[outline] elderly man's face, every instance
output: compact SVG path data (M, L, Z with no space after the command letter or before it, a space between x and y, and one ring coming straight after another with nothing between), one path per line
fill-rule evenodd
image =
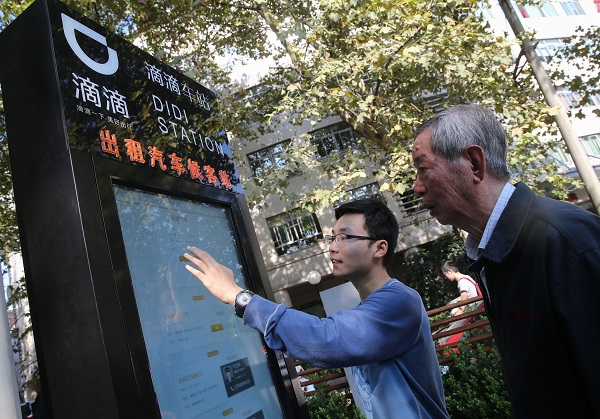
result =
M462 156L457 162L449 162L431 149L431 130L427 129L416 138L413 148L413 160L418 173L414 186L415 192L423 198L423 207L430 210L430 214L442 224L449 224L461 227L466 209L470 204L469 199L472 186L472 178L470 174L470 161Z

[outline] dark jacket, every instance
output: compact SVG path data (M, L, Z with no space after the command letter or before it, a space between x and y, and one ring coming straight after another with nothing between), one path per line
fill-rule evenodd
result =
M574 205L538 196L523 184L518 184L498 222L480 259L470 265L470 269L476 276L483 291L487 311L502 358L504 372L515 415L522 418L600 418L600 218ZM482 268L487 284L487 293L481 279Z

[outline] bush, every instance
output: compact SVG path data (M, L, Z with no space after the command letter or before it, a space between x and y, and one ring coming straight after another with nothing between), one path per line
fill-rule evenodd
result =
M458 346L458 353L451 351L452 362L443 368L443 378L447 407L450 417L454 419L469 418L513 418L512 410L500 363L500 357L495 344L487 342L480 344L462 344ZM484 350L485 345L493 345L488 350Z
M446 280L442 275L441 270L442 264L447 260L455 261L463 273L467 273L467 267L463 264L464 250L462 240L453 231L442 235L434 241L421 246L418 251L407 256L404 265L401 269L401 281L419 293L427 310L446 305L452 299L458 296L457 283Z
M316 393L306 398L307 404L311 419L359 419L364 418L359 408L355 406L351 398L341 391L334 390L326 393Z

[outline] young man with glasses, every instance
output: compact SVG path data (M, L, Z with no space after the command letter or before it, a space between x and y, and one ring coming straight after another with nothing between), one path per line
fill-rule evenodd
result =
M397 220L387 206L376 200L363 199L341 205L335 212L337 221L330 236L326 236L333 268L333 276L347 279L357 288L362 303L352 309L339 312L322 319L267 300L242 289L235 284L231 270L218 263L207 253L195 247L188 247L187 259L196 266L186 266L218 299L235 307L236 314L244 319L245 324L263 332L268 346L315 366L326 367L352 367L353 374L367 414L369 418L447 418L447 414L440 371L425 309L418 293L388 275L386 267L392 259L399 232Z

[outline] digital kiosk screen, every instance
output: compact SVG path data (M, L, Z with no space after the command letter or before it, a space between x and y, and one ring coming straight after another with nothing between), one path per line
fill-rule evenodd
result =
M134 292L154 385L162 417L180 419L225 417L230 418L272 418L283 417L267 361L262 340L258 332L244 325L242 320L236 317L233 309L214 298L197 278L185 269L186 261L183 256L187 245L193 245L208 251L218 261L233 270L238 285L245 288L246 280L238 255L236 240L227 207L173 197L117 185L113 186Z

